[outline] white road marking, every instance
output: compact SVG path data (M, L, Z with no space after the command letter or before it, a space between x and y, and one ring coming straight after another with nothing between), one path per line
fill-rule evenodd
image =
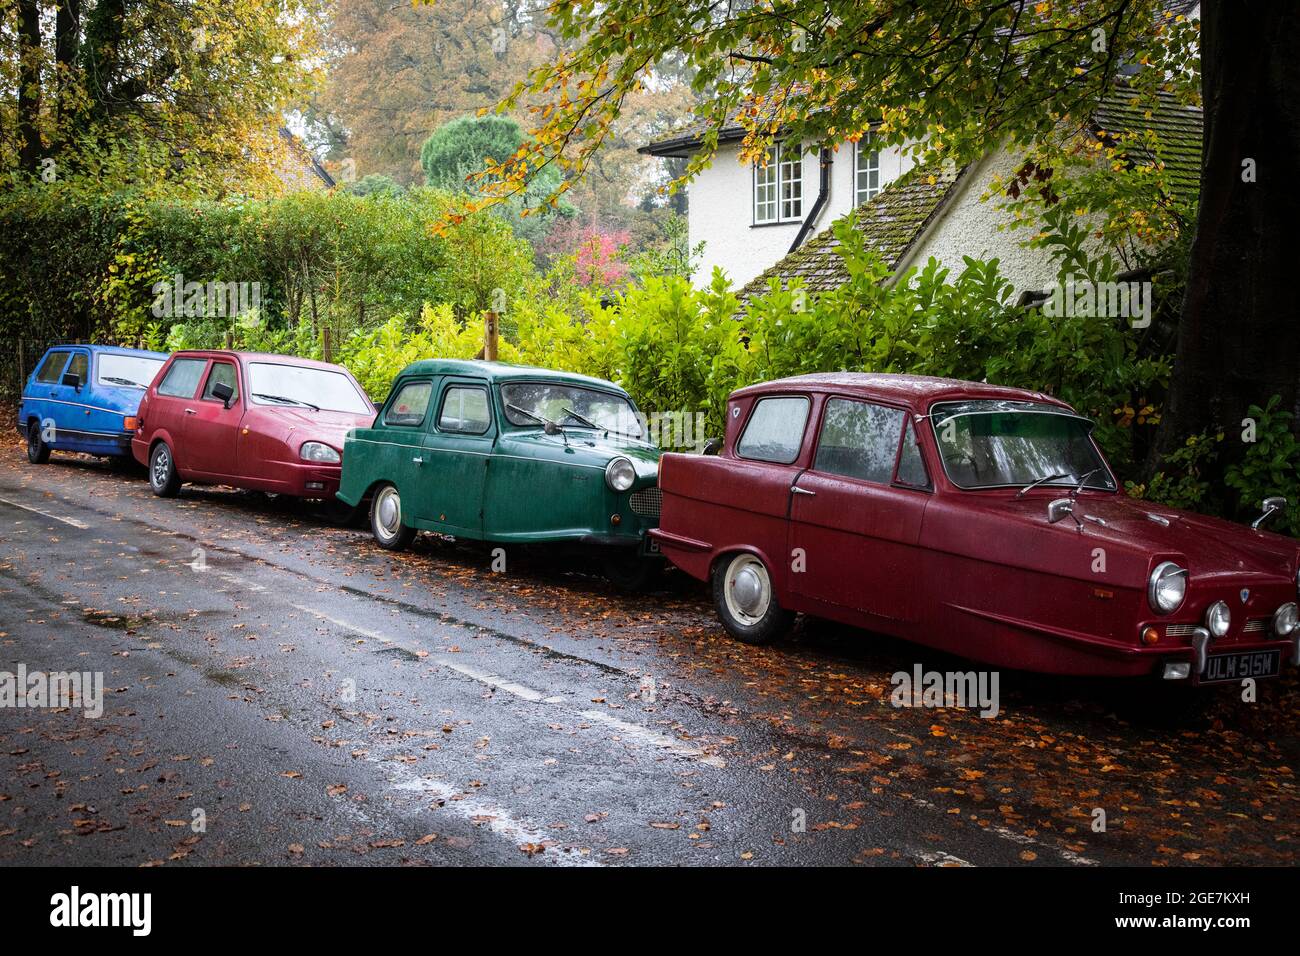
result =
M507 692L528 701L536 703L541 701L554 702L556 698L545 698L543 693L494 674L480 670L471 666L455 662L445 657L440 657L433 661L439 665L493 687Z
M620 719L602 711L587 710L580 712L580 717L617 729L622 737L634 742L648 745L719 768L725 767L725 762L721 757L709 755L699 748L657 731ZM561 696L548 696L542 692L490 672L451 659L445 656L439 656L430 662L489 686L533 703L561 704L566 700ZM392 646L402 646L379 632L359 627L306 606L291 603L292 607L342 628Z
M924 862L933 866L958 867L975 867L970 862L942 851L919 851L918 856Z
M19 503L0 496L0 501L11 506L52 519L82 530L88 529L90 526L86 523L76 519L53 514L40 509Z
M309 607L297 604L290 604L296 609L314 616L346 630L386 644L396 644L392 640L378 632L360 627L332 617L322 612Z
M697 759L708 766L723 767L726 763L719 757L706 755L703 750L667 735L620 719L603 711L588 710L580 712L580 716L586 719L604 724L617 729L622 737L670 751L679 755Z
M375 756L367 756L368 760L381 766L390 777L392 789L429 794L445 802L434 813L448 812L469 820L519 847L525 844L546 844L537 856L561 866L604 866L602 862L578 851L568 852L553 844L553 838L524 821L520 820L504 809L467 796L454 800L463 792L445 783L416 773L404 765Z
M1098 865L1097 861L1085 857L1066 848L1053 846L1026 835L1014 831L1002 826L993 825L982 829L986 832L990 832L1006 840L1022 845L1031 845L1057 854L1068 863L1085 866L1094 866ZM941 812L943 809L923 798L917 797L911 797L912 802L924 808Z
M221 579L251 592L261 592L266 590L265 586L259 585L231 572L223 571L214 569L214 573Z

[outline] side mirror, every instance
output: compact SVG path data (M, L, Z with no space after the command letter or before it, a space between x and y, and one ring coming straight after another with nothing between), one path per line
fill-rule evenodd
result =
M1048 505L1047 509L1048 519L1049 523L1054 524L1062 520L1068 516L1073 516L1074 502L1068 498L1060 498L1051 501Z
M706 440L702 450L702 455L718 455L723 446L723 442L721 438L711 438Z
M79 374L74 372L67 372L62 377L61 384L79 391L81 385L81 378Z
M1251 524L1252 529L1258 529L1273 513L1284 510L1288 503L1286 498L1282 496L1271 496L1265 498L1261 503L1262 514Z
M225 383L215 383L212 388L212 395L219 400L222 401L225 408L229 409L231 401L234 395L233 387Z

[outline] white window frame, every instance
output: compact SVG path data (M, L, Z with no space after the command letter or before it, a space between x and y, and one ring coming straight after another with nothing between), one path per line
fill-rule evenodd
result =
M756 163L753 168L752 207L753 225L764 225L788 223L801 221L803 216L803 152L800 148L785 149L783 144L774 144L768 162L764 164Z
M855 144L854 175L854 188L855 206L868 201L878 195L882 188L879 150L871 149L872 138L869 133ZM874 172L875 186L870 185L870 176ZM867 174L868 184L863 186L863 173Z

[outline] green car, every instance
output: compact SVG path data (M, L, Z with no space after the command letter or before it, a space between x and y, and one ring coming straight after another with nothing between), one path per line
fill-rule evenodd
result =
M649 582L662 565L655 542L644 533L658 523L661 496L657 485L659 448L645 439L645 425L629 395L612 383L587 376L494 362L434 359L414 362L401 372L371 427L352 429L345 442L339 499L355 507L370 498L370 524L375 541L386 550L405 549L420 530L501 545L566 545L597 558L605 575L618 585L635 588Z

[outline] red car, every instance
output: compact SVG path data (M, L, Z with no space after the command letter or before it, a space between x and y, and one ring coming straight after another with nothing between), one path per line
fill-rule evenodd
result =
M846 373L802 376L744 388L729 396L724 444L719 456L666 454L660 463L661 523L652 533L671 562L698 579L711 581L718 615L733 637L756 644L774 639L801 612L893 635L997 666L1060 674L1164 677L1199 683L1277 676L1284 661L1300 666L1296 600L1300 582L1300 543L1258 528L1286 499L1267 499L1261 519L1251 528L1126 497L1091 436L1091 423L1049 395L987 385L921 377Z
M310 499L332 499L339 485L344 437L354 427L369 427L377 411L351 373L339 366L295 357L226 351L183 351L173 354L157 374L140 404L138 428L131 443L133 457L148 468L151 489L161 497L175 497L184 481L226 485Z

